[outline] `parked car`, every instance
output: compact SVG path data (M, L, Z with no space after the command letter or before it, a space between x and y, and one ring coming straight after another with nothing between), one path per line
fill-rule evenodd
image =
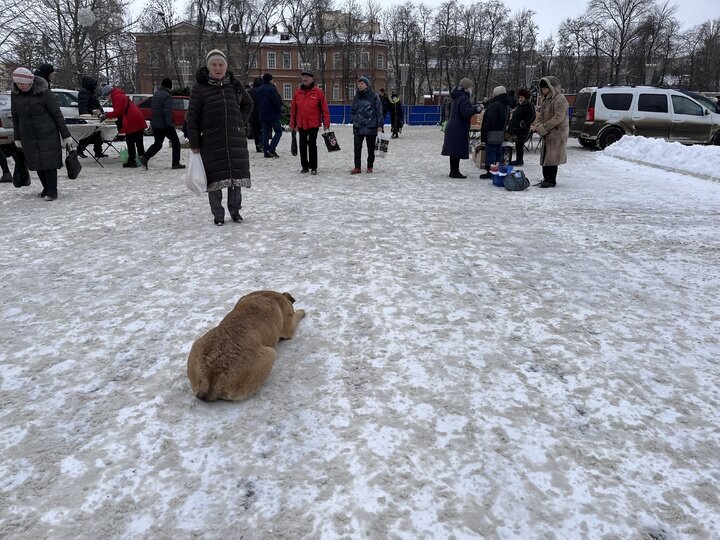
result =
M173 109L172 114L174 126L178 129L182 129L189 104L189 96L179 96L173 95ZM152 114L152 96L141 101L138 105L145 118L148 123L148 127L145 131L145 135L152 135L152 129L149 124Z
M676 90L646 86L585 87L578 93L570 123L570 134L577 137L582 146L604 148L620 139L624 134L660 138L685 144L711 144L720 145L720 114L703 101L690 94Z

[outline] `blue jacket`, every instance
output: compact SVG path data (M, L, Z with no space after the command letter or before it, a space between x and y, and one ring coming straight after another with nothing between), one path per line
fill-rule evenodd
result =
M162 86L157 89L152 98L151 107L152 105L151 126L154 129L165 129L174 127L172 116L173 99L170 90Z
M451 91L450 96L452 100L450 110L449 119L446 126L443 146L441 155L462 159L468 159L469 155L469 135L470 123L472 116L478 112L476 107L470 101L468 93L461 89L456 87Z
M275 86L269 82L265 82L257 89L255 106L258 108L259 116L261 122L271 122L281 118L282 114L282 100Z
M379 98L369 86L365 91L356 91L351 108L351 116L353 127L353 133L363 135L372 135L377 134L377 129L383 127L384 123L384 118L382 104Z

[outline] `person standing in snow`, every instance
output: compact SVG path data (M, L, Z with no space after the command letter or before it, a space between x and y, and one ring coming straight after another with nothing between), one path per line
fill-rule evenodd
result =
M392 138L398 138L403 126L403 113L402 104L396 92L393 91L389 103L389 108L391 123Z
M363 141L366 142L368 154L367 163L367 172L372 174L375 156L374 154L377 134L383 131L384 119L381 102L378 96L373 92L368 77L363 75L358 78L356 91L351 108L351 119L353 125L354 145L354 167L350 174L361 174L361 160Z
M196 84L192 87L188 111L186 116L188 135L192 152L201 155L206 175L208 198L215 225L223 226L225 213L222 203L222 189L227 187L228 207L232 220L240 223L243 219L239 213L242 201L241 187L250 187L250 162L245 129L253 107L252 99L240 81L229 71L226 56L221 50L213 49L206 56L206 66L199 69L196 74Z
M275 85L272 83L273 77L270 73L265 73L262 77L263 83L256 92L257 99L255 104L258 108L259 115L263 130L263 149L265 158L280 158L276 151L283 132L282 126L280 120L282 116L282 100ZM272 132L274 134L271 139Z
M153 133L154 141L145 154L139 158L141 166L147 170L149 161L160 150L165 139L169 140L172 147L172 154L171 169L185 169L185 165L180 163L181 146L173 120L172 116L173 104L174 100L171 92L172 88L172 80L166 77L161 81L161 85L155 92L152 98L151 106L152 110L151 119L151 126Z
M46 80L40 76L36 76L27 68L19 67L12 73L11 108L15 146L22 150L29 170L36 171L43 187L42 192L37 196L49 201L57 200L57 170L63 166L63 157L60 138L65 145L70 145L73 140L64 120L56 97L51 91Z
M484 113L481 128L481 140L485 142L486 158L485 168L487 172L479 176L482 179L487 179L492 177L490 170L492 165L496 163L501 163L503 159L502 152L502 144L509 115L510 96L508 95L504 86L499 86L494 88L491 99Z
M10 172L7 160L3 151L0 149L0 167L2 170L2 176L0 179L0 183L11 182L13 177L12 173Z
M323 91L314 84L314 74L308 71L303 71L301 75L302 83L296 91L292 98L289 124L291 129L299 133L299 152L301 160L302 174L310 171L312 175L317 174L317 137L320 126L323 125L326 132L330 126L330 115L328 105Z
M541 78L539 85L541 94L540 113L534 130L543 138L540 161L542 167L543 181L534 185L544 188L551 188L556 186L556 179L559 165L567 162L567 144L569 133L568 102L562 92L560 81L554 75Z
M258 90L263 83L263 79L259 77L256 77L253 82L252 87L247 91L253 101L253 107L249 121L257 153L264 153L263 140L263 129L259 114L259 108L257 105L257 94Z
M145 154L143 138L144 132L147 126L143 114L137 106L125 93L122 89L108 85L102 87L102 96L106 98L109 94L112 103L113 111L107 113L105 117L109 119L117 118L119 122L118 133L125 133L125 139L128 151L128 161L122 165L127 168L137 168L137 156L141 157Z
M98 82L95 78L88 76L83 76L81 80L81 88L78 93L78 113L81 115L91 115L98 116L102 114L103 110L100 104L96 91ZM85 158L84 150L92 143L94 154L96 159L107 157L102 151L102 137L100 133L96 131L90 135L80 140L77 149L78 156Z
M449 177L461 179L468 178L459 171L460 159L469 159L469 134L471 117L480 111L480 106L473 105L470 101L470 97L473 84L471 80L464 77L450 93L450 110L444 134L444 142L441 155L450 157L450 170Z
M535 119L535 110L530 101L530 94L525 88L520 88L517 93L518 106L512 111L508 127L508 132L515 137L516 159L511 164L515 166L520 166L524 165L524 145L528 137L532 123Z

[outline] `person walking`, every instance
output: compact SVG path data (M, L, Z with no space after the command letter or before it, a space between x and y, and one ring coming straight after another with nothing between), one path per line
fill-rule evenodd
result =
M222 203L222 189L227 187L228 209L234 222L243 222L239 211L242 206L241 187L250 187L250 162L245 129L253 107L252 99L240 81L229 71L226 56L222 51L214 49L206 54L206 66L199 69L196 74L196 84L192 87L188 111L186 116L188 133L192 153L201 155L206 175L208 198L215 225L223 226L225 213Z
M562 92L560 81L557 77L551 76L542 77L539 84L541 95L540 114L534 129L543 139L540 161L542 167L543 181L534 185L544 188L550 188L555 187L558 170L558 166L567 162L567 144L569 133L568 102Z
M508 120L509 112L510 98L504 86L499 86L494 88L491 99L485 111L481 127L481 140L485 143L486 161L485 165L486 169L486 173L480 175L480 179L488 179L492 177L490 170L493 164L502 162L502 146L505 136L505 131Z
M398 138L403 126L403 114L402 103L396 92L393 92L389 101L389 108L391 123L392 138Z
M367 161L367 172L372 174L375 156L374 154L377 134L383 131L384 119L382 112L382 105L380 99L372 90L368 77L363 75L358 78L356 85L356 91L351 108L351 120L353 125L354 147L354 167L350 174L361 174L361 160L363 141L366 142L368 154Z
M256 104L259 109L259 115L262 125L264 158L279 158L276 149L282 135L282 127L280 121L282 114L282 101L278 92L274 84L272 83L273 77L270 73L265 73L262 77L263 83L256 92L257 100ZM271 133L274 133L271 140Z
M122 165L127 168L137 168L137 158L144 156L145 152L144 147L143 137L146 124L143 114L122 89L109 85L105 85L102 89L103 98L109 95L113 106L113 111L107 113L105 118L117 118L119 123L118 128L118 132L124 134L128 152L128 161Z
M320 126L323 125L326 132L330 126L330 117L329 108L323 91L314 84L314 73L304 70L301 74L302 82L294 94L291 102L290 121L290 128L299 134L299 151L301 162L301 173L317 174L317 137Z
M450 91L450 109L444 134L444 141L441 155L449 157L450 165L449 177L461 179L468 178L459 171L460 159L469 159L469 134L471 118L480 111L481 105L474 105L469 101L473 84L469 78L462 78L456 87Z
M508 127L509 132L515 139L516 159L510 163L514 166L524 166L524 145L528 138L531 126L535 118L535 110L530 101L530 92L522 87L517 93L518 106L512 111Z
M58 198L57 179L57 170L63 166L62 148L60 144L60 138L65 145L70 145L73 140L64 120L56 97L51 91L46 80L39 76L35 76L28 68L20 67L12 73L11 108L14 140L17 148L22 150L29 170L36 171L43 187L43 191L37 195L50 202Z
M78 111L79 115L89 115L98 116L103 113L96 90L98 83L95 78L88 76L83 76L81 80L81 88L78 93ZM108 157L103 151L102 145L103 141L100 133L96 131L88 136L80 140L78 144L77 151L78 156L83 158L87 157L84 152L88 145L92 144L94 153L96 159Z
M172 156L171 169L184 169L186 166L180 163L180 158L181 148L179 138L172 118L173 102L173 97L171 93L172 87L172 80L168 78L164 78L152 98L151 128L153 132L154 142L139 160L142 167L147 170L149 161L160 150L166 137L170 141L172 148Z
M382 87L379 91L379 97L382 105L383 119L383 125L388 113L390 109L390 103L389 99L386 94L386 90Z
M257 105L257 92L259 88L263 83L263 79L259 77L255 77L252 87L248 91L248 93L252 99L254 104L249 121L251 128L257 153L264 153L263 142L263 129L259 114L259 108Z
M0 167L2 170L2 175L0 178L0 183L12 182L13 176L9 168L8 164L7 159L3 151L0 148Z

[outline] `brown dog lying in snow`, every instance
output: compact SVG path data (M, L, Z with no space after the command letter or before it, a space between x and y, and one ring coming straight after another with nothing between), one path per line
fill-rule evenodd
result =
M254 394L268 377L276 357L275 347L280 339L291 339L299 322L306 315L304 310L295 311L293 307L295 300L288 292L257 291L242 297L231 311L220 323L194 342L189 355L187 369L192 389L196 397L205 401L223 400L234 401L241 400Z

